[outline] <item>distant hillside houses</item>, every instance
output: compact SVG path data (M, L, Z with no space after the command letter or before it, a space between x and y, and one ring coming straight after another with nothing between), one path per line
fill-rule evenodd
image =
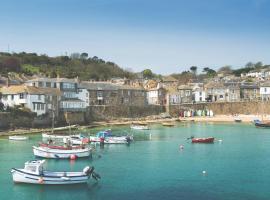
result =
M270 101L270 82L266 80L255 81L251 82L244 78L231 77L233 76L218 77L209 79L202 81L195 80L186 84L179 84L178 80L172 77L167 77L162 80L155 79L151 80L134 79L134 80L115 78L109 81L81 81L77 78L73 79L64 78L32 77L18 77L14 76L14 81L12 77L6 78L0 77L1 97L1 101L5 108L19 106L27 108L38 115L50 114L53 112L57 115L61 112L85 112L92 106L141 106L154 105L161 106L202 103L235 102L242 101ZM269 72L264 71L264 79ZM256 76L260 76L261 72L253 75ZM250 77L251 73L246 75Z

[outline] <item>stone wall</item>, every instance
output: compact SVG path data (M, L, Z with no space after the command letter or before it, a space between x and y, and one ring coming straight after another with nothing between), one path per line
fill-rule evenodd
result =
M214 102L216 103L204 103L192 104L174 105L169 107L169 113L173 116L178 116L180 111L188 110L191 109L195 110L206 109L213 110L214 114L219 115L225 115L230 114L228 115L235 114L270 114L270 102L218 102L220 103Z
M86 116L87 122L104 120L108 120L120 118L134 118L145 117L151 115L157 115L163 112L165 112L165 110L164 106L146 105L148 106L128 106L122 105L120 106L91 106L89 107L87 113L86 111Z

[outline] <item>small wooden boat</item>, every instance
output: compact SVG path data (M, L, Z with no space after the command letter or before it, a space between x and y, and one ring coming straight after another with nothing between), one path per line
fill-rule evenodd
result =
M176 125L172 123L162 123L163 126L172 127Z
M30 161L26 162L24 168L22 169L14 168L13 167L11 171L13 180L16 183L20 183L41 184L70 184L87 183L87 182L91 177L97 180L101 178L100 177L97 173L94 172L94 167L91 167L87 166L80 172L68 172L62 171L64 172L45 171L43 166L45 162L45 160L33 160L35 161Z
M70 158L73 156L77 157L78 158L85 157L89 157L91 154L92 149L89 147L85 147L83 150L82 148L78 149L67 149L69 150L63 149L54 149L46 147L41 147L33 146L33 151L34 155L38 157L49 158L56 158L54 159L62 158Z
M210 137L206 138L192 138L192 143L213 143L214 141L214 137Z
M15 136L9 136L9 140L13 140L20 141L28 140L29 138L26 136L19 136L13 135Z

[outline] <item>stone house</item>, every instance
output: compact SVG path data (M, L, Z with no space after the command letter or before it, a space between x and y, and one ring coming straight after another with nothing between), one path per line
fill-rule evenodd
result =
M178 84L178 80L172 76L164 76L162 79L162 83L163 87L167 89L168 88L172 87L176 87Z
M260 88L258 84L241 84L240 87L240 99L244 101L255 101L260 100Z
M220 82L210 82L205 85L206 93L206 101L211 102L222 102L226 101L225 95L226 97L226 88L224 84Z
M225 97L225 101L230 102L240 101L241 100L240 97L240 84L237 82L226 82L228 83L224 83L224 85L226 89Z
M27 108L31 111L36 113L38 115L42 115L47 113L51 113L52 110L54 110L57 117L59 112L59 110L60 104L59 106L59 101L61 97L61 92L59 89L55 88L40 88L32 86L20 85L16 86L12 86L6 87L1 88L2 98L1 100L4 105L10 107L19 106Z
M181 104L181 99L180 92L176 89L178 88L168 88L167 90L166 97L166 101L167 105L177 105Z
M79 87L81 87L87 90L89 94L89 105L141 105L145 105L146 103L146 94L145 90L141 87L133 87L126 85L121 85L113 84L109 82L89 82L83 81L85 82L81 82Z
M177 86L179 87L177 88L180 94L181 102L182 103L193 103L192 95L193 87L188 85L179 85L181 86Z

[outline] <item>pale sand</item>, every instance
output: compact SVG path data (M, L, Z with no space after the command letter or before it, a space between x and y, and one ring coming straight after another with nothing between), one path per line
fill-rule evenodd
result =
M205 116L203 117L185 117L166 119L147 119L143 118L134 120L135 119L122 119L109 121L95 122L90 125L82 126L78 126L78 129L84 129L97 127L115 125L129 125L133 123L156 123L173 122L179 120L181 121L179 122L214 122L219 123L217 122L236 123L233 121L237 118L242 120L242 122L247 123L252 123L254 119L266 120L270 120L270 115L239 115L235 116L231 115L216 115L212 117ZM17 129L13 131L10 131L0 132L0 136L16 135L20 135L32 133L32 134L35 133L39 134L43 132L49 132L51 131L50 127L45 129L27 129L29 130L21 129Z

